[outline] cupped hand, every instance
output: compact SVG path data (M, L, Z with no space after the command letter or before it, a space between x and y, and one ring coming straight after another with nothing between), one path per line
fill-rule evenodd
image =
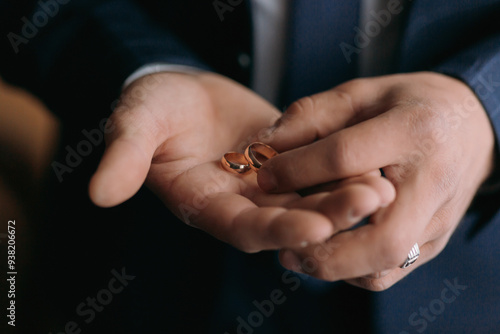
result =
M258 187L255 173L244 176L230 174L220 168L220 159L227 151L241 151L251 135L268 126L280 116L279 112L251 91L229 79L210 73L182 74L175 73L163 73L147 76L136 81L124 91L119 104L110 119L110 128L115 129L106 137L107 148L89 187L90 198L98 205L108 207L119 204L133 196L145 182L179 218L244 251L249 252L286 247L299 247L318 242L332 235L334 227L331 222L336 213L320 212L328 201L336 200L334 190L327 193L329 197L301 198L297 193L267 194ZM359 214L372 213L381 202L393 200L388 196L382 197L370 187L370 182L358 182L338 191L368 193L369 204L360 204Z
M351 283L372 290L386 289L416 268L436 256L445 246L483 181L491 174L494 150L494 135L486 113L471 89L461 81L441 74L426 72L354 80L322 93L299 100L290 107L276 125L268 129L266 142L281 151L286 151L265 163L258 174L258 184L269 193L287 192L347 178L380 168L396 188L396 200L386 208L382 208L371 216L369 224L352 229L352 225L343 226L344 232L335 235L322 245L312 245L306 248L283 250L280 255L283 266L327 280L346 280ZM406 269L400 267L414 243L419 243L421 254L416 263Z

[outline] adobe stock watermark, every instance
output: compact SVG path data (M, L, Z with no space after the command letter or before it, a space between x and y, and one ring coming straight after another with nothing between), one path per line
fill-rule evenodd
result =
M224 334L254 334L258 328L264 324L265 320L271 317L276 312L277 308L285 303L290 292L295 292L306 280L311 279L309 275L317 271L321 262L326 261L334 252L333 246L322 243L315 246L313 255L301 260L301 262L297 268L291 268L295 271L303 273L303 275L298 275L289 270L284 272L281 277L282 284L289 290L278 289L274 289L270 292L269 298L259 301L255 299L252 303L252 310L247 314L236 318L237 327L235 332L224 331ZM456 277L452 280L445 279L443 282L444 286L438 298L432 300L426 305L419 307L418 311L411 313L408 318L409 325L413 327L417 333L422 333L428 328L429 324L433 322L446 311L446 306L456 301L459 296L469 287L463 284ZM412 334L407 331L402 331L398 334Z
M225 17L224 16L226 12L230 12L229 13L233 12L235 8L243 3L243 0L214 0L212 4L221 22L224 21Z
M500 78L494 78L492 73L488 73L486 77L482 74L476 77L476 79L471 83L471 87L479 98L483 101L488 100L497 90L500 86ZM500 65L500 61L497 61L497 65Z
M297 291L304 282L311 278L308 274L314 272L318 267L318 261L324 261L332 255L333 251L332 247L328 247L323 242L315 246L312 257L308 257L301 261L300 268L296 268L296 271L303 272L303 275L299 275L289 270L283 272L281 276L281 282L286 288L285 290L278 288L272 290L269 294L269 298L259 301L256 300L252 301L252 308L254 309L247 314L236 318L237 325L235 334L254 334L258 328L264 324L265 320L274 315L278 307L284 304L288 299L289 294ZM224 334L233 334L225 330Z
M264 324L265 320L274 315L279 306L283 305L288 299L288 295L298 290L302 284L302 282L308 280L311 276L304 275L300 275L288 270L281 275L281 281L286 288L286 290L278 288L272 290L269 294L268 298L260 301L254 300L252 303L253 310L243 316L238 316L236 319L237 326L235 334L253 334L260 327ZM224 334L233 334L225 330Z
M83 162L83 158L91 155L95 147L99 146L100 144L104 142L104 135L112 132L115 128L113 124L108 122L108 118L104 118L99 123L99 127L88 131L85 129L81 132L84 138L73 148L69 145L65 146L66 154L64 163L52 161L51 166L61 184L64 180L64 174L66 173L70 174Z
M38 35L40 29L47 25L51 18L54 18L59 12L60 6L68 3L72 0L40 0L37 2L38 8L29 20L26 16L21 18L23 25L19 34L12 32L7 33L7 37L16 55L20 51L19 47L23 44L28 44L31 39Z
M182 203L177 206L182 220L188 225L193 226L197 226L193 222L193 216L197 216L200 212L208 206L210 202L209 196L224 191L230 183L230 175L221 169L220 171L212 171L209 173L210 181L204 184L203 188L197 188L194 190L195 194L189 203Z
M271 291L268 299L261 301L253 300L252 305L254 306L255 310L249 313L245 318L245 319L240 316L236 318L238 325L236 334L250 334L254 333L254 329L258 328L263 325L265 318L269 318L274 314L276 307L284 303L288 299L282 289L275 289ZM294 292L298 287L294 286L289 289L295 288ZM231 334L227 330L224 334Z
M468 287L467 285L459 284L457 276L451 281L446 278L443 282L445 287L442 289L439 297L430 301L428 305L419 307L418 311L411 313L408 319L408 324L418 333L422 333L426 331L430 323L434 322L436 319L446 311L446 306L456 301L463 291L465 291ZM398 334L411 334L407 331L402 331Z
M404 10L404 8L400 0L391 0L387 2L387 7L376 12L374 10L370 11L369 15L372 19L366 22L363 29L356 27L353 28L356 33L352 44L343 42L339 45L346 60L349 65L352 61L352 56L354 53L358 54L371 43L372 39L378 36L384 28L388 26L392 20L393 16L398 15Z
M97 317L98 313L103 312L107 306L111 303L116 295L121 293L136 277L128 274L127 275L125 268L122 268L120 272L114 269L111 270L112 277L109 281L106 287L98 291L95 296L87 297L86 300L76 306L76 313L87 326ZM53 334L79 334L83 332L80 324L77 320L69 320L64 326L64 331L58 332Z
M99 122L97 127L91 130L83 129L81 132L83 138L73 147L66 145L65 149L66 153L64 161L52 161L51 166L61 184L64 180L65 174L71 174L83 162L84 158L89 156L93 153L94 149L104 143L104 139L105 135L112 133L116 128L115 124L108 118L102 118ZM140 106L147 96L147 92L152 90L159 86L161 80L154 75L143 77L140 84L132 86L123 97L112 102L110 106L113 113L125 112Z

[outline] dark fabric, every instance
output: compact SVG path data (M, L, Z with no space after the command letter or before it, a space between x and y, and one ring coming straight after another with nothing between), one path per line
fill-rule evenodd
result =
M238 64L238 55L251 52L249 16L244 4L232 13L227 13L224 22L220 20L210 1L172 1L168 2L150 1L146 7L132 0L72 0L54 7L55 15L46 14L46 7L38 4L35 8L24 8L24 12L17 10L14 17L14 5L9 2L1 2L6 9L0 13L1 31L10 32L22 37L26 23L21 18L27 18L37 33L27 35L27 42L14 47L8 38L1 38L0 49L4 58L0 65L0 73L12 83L24 86L43 98L49 107L66 123L82 124L92 118L97 120L109 115L112 103L117 97L126 77L141 66L149 63L162 62L187 65L209 70L215 70L238 81L245 83L249 81L249 69L242 69ZM95 107L86 108L84 113L72 111L74 103L87 103L87 99ZM40 15L50 18L46 25L36 26Z
M356 33L354 29L358 24L360 2L347 0L337 1L307 1L293 0L291 6L290 23L288 31L288 46L286 56L286 73L283 84L283 105L288 105L299 98L325 90L350 79L357 75L357 53L348 61L345 57L340 46L342 42L353 43Z
M238 316L245 320L273 290L280 289L286 298L262 324L251 329L256 333L500 333L500 259L499 255L500 194L492 193L477 198L443 253L385 292L371 293L339 283L328 283L288 273L279 266L274 252L251 255L243 254L198 231L187 228L164 209L163 205L145 188L134 199L114 209L100 209L91 204L86 194L88 181L104 148L102 142L61 184L52 172L41 224L30 227L33 238L31 265L20 291L19 328L25 332L61 332L69 321L75 321L84 333L238 333ZM63 130L57 161L65 160L67 145L74 147L83 139L82 130L96 128L100 120L108 116L116 102L123 80L137 68L150 62L169 62L213 70L248 85L251 68L237 63L241 54L252 54L249 1L220 1L231 6L221 17L210 0L158 1L116 0L112 1L72 0L63 5L55 1L27 2L0 0L0 32L5 37L11 32L22 35L23 16L33 23L33 15L50 4L58 4L58 12L16 51L7 37L0 40L0 73L10 82L27 88L42 98L62 120ZM408 18L397 53L399 57L395 66L399 72L433 70L461 78L474 89L484 105L500 140L500 0L413 0L404 13ZM348 63L340 47L342 42L353 44L358 26L358 1L317 1L293 0L281 107L296 98L328 88L357 76L356 53ZM88 324L76 311L77 306L106 287L114 269L123 268L137 278ZM453 302L443 303L442 292L455 281L465 289L458 290ZM448 291L443 294L448 301L452 296Z

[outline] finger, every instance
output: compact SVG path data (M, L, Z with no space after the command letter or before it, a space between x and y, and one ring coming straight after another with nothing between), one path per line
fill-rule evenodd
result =
M265 142L280 152L309 144L351 124L363 121L374 116L378 110L372 106L379 100L384 88L383 81L377 79L352 80L330 90L300 99L292 104L275 124L262 132L259 140Z
M397 268L376 273L362 277L355 278L346 280L347 283L365 289L372 291L382 291L386 290L405 277L417 268L431 260L436 255L434 246L431 241L419 247L420 249L420 255L417 260L410 266L406 268Z
M403 278L415 269L431 260L443 250L447 244L454 230L451 228L446 230L446 223L442 221L441 213L443 206L433 217L431 223L427 225L421 240L430 240L424 244L419 244L420 255L416 262L409 267L403 269L399 268L392 269L380 272L373 273L364 277L355 278L351 280L347 280L347 283L363 288L374 291L380 291L388 288ZM435 225L437 225L444 229L444 231L440 231L436 230ZM448 209L443 210L448 211Z
M397 268L379 273L372 274L367 277L363 277L346 280L347 283L362 288L373 291L382 291L387 289L421 266L435 258L444 248L448 242L449 236L442 236L426 243L419 247L420 249L420 255L417 260L410 266L406 268Z
M148 185L181 220L188 224L203 230L219 239L228 243L245 252L255 252L267 249L277 249L285 247L299 248L311 243L316 243L327 239L332 233L333 228L328 218L321 214L316 212L273 206L259 207L249 197L270 205L282 205L297 198L297 194L280 194L279 196L266 194L250 196L254 189L259 190L252 174L245 176L230 174L220 168L217 163L208 163L192 168L168 183L162 182L162 174L157 171L148 175ZM171 192L175 187L175 193Z
M405 152L411 151L415 144L402 126L396 124L408 124L401 114L396 108L384 114L332 134L326 138L290 151L285 152L265 162L258 173L258 184L264 191L273 192L284 192L301 189L331 181L358 175L392 164L398 163Z
M394 271L394 269L392 270L387 270L380 272L374 273L367 275L364 277L362 278L373 279L377 279L385 277L390 274ZM345 281L348 282L349 282L349 280Z
M388 288L422 265L428 262L438 255L446 246L454 230L453 228L446 229L446 224L441 218L442 211L448 211L449 209L443 209L443 206L434 216L431 222L426 228L421 240L430 240L423 245L419 244L420 254L416 262L409 267L403 269L401 268L397 268L381 272L373 273L364 277L347 280L347 283L366 289L374 291L381 291ZM434 227L432 227L437 225L445 229L440 231ZM463 216L461 214L458 218Z
M380 206L380 197L373 189L365 185L359 184L353 184L330 193L323 193L309 196L293 203L292 207L318 211L328 217L334 227L333 234L350 228L377 210Z
M280 207L270 207L260 208L243 196L232 193L219 193L208 199L209 202L201 214L192 217L191 223L217 238L230 244L243 251L251 253L263 250L276 249L286 247L299 248L311 243L316 243L324 240L332 234L332 227L328 218L316 212L294 209L290 210Z
M359 182L357 177L353 177L342 180L332 181L304 189L299 190L300 194L304 196L317 193L323 192L327 192L332 191L339 188L343 185L352 180L356 183ZM358 177L373 176L380 177L381 175L380 170L374 170L364 174Z
M326 246L329 253L321 258L314 257L314 246L292 252L300 259L299 263L282 263L286 267L296 266L305 259L312 258L317 264L311 274L316 277L328 280L352 279L399 267L403 262L414 243L425 244L426 240L422 240L426 226L430 222L439 203L424 191L426 185L421 182L420 177L414 177L404 186L397 189L398 195L394 203L387 208L381 210L375 214L369 224L356 229L337 234L327 241Z
M117 128L107 147L98 167L89 184L89 194L92 201L97 205L103 207L109 207L117 205L132 197L140 188L145 181L151 162L156 147L148 139L149 135L140 130L129 127L121 127L120 124L116 124Z
M289 202L286 206L290 208L317 211L321 213L330 219L334 228L334 233L351 228L365 217L369 216L380 208L386 206L393 201L395 192L394 188L389 181L380 177L358 177L358 182L352 180L341 187L330 192L311 195Z
M380 207L386 207L395 200L396 194L395 188L393 184L386 178L382 177L379 170L375 170L368 173L364 174L360 176L348 178L341 181L335 185L336 188L343 187L347 185L359 183L364 184L370 187L379 195L380 199Z

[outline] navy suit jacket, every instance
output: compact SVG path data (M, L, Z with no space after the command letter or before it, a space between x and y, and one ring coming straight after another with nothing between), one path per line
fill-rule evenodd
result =
M247 85L251 82L251 67L237 61L243 53L252 56L250 3L246 1L220 1L230 7L220 16L211 0L154 1L110 0L106 1L72 0L64 4L54 1L19 4L13 1L0 1L0 28L2 32L0 73L9 81L27 88L39 96L63 120L66 136L78 140L79 130L93 125L111 112L125 78L142 65L157 62L187 65L218 72ZM248 323L247 315L257 308L251 300L264 300L275 285L287 293L289 302L275 309L275 315L254 329L255 333L278 332L296 333L315 332L356 332L365 320L374 333L500 333L500 196L498 191L478 196L442 253L387 291L380 293L369 293L341 284L325 284L308 279L288 277L273 261L273 255L245 255L229 250L228 263L240 263L223 275L225 288L214 302L216 312L208 317L211 332L238 332L239 316ZM460 78L476 92L491 120L498 143L500 139L500 0L413 0L405 11L406 19L398 46L394 72L435 71ZM339 42L354 43L358 13L356 8L341 15L329 12L327 2L294 0L292 6L305 6L303 21L312 23L305 29L298 29L292 15L285 76L292 84L284 83L282 101L283 106L299 97L330 88L341 82L357 77L357 60L347 63L339 46ZM162 314L153 306L146 312L134 312L130 327L153 329L161 325ZM189 319L170 317L169 322L183 322L186 327L195 326ZM45 25L35 16L45 12L49 18ZM297 292L291 290L298 282L305 288ZM85 179L91 172L91 167L86 175L75 176ZM234 282L247 282L244 287ZM272 268L262 262L274 263Z

